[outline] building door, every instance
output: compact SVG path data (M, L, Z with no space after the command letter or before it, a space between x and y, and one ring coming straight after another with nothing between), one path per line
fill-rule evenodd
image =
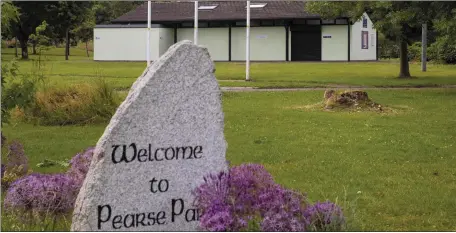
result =
M321 33L321 25L291 25L291 61L321 61L321 55L322 51L321 46L322 46Z

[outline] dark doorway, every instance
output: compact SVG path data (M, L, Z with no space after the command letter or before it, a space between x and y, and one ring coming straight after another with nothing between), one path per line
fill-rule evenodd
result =
M292 25L291 28L291 61L321 61L321 44L322 46L321 37L321 25Z

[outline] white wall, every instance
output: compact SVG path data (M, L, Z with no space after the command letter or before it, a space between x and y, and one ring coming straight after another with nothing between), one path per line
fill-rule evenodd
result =
M281 27L250 27L250 59L253 61L286 61L285 46L286 46L285 29L282 25ZM232 61L245 61L245 57L246 51L245 52L246 38L246 27L234 27L232 30Z
M146 52L147 28L94 28L94 60L99 61L146 61ZM159 56L159 28L152 28L150 34L151 39L150 44L151 60L156 60Z
M162 56L168 49L168 48L174 44L174 29L170 28L159 28L159 35L160 39L159 46L159 56Z
M367 19L367 28L363 28L362 19L358 21L351 26L351 38L350 55L350 59L355 61L358 60L376 60L376 51L377 45L376 47L377 40L376 35L376 31L373 27L373 23L372 22L366 13L363 14ZM369 45L368 44L368 49L362 49L362 40L361 36L363 31L368 31L369 37L368 41Z
M348 61L348 25L322 25L322 61ZM331 36L331 38L324 38L324 36Z
M207 48L213 61L228 61L229 57L229 28L198 28L198 44ZM194 28L179 28L177 31L177 41L188 40L193 41L194 37Z

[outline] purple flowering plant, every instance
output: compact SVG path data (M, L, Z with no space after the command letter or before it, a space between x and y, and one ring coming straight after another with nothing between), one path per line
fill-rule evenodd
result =
M76 154L71 160L70 163L70 167L67 173L70 177L72 177L79 186L82 186L82 184L89 169L95 148L96 147L88 147L84 152Z
M275 183L272 177L263 166L256 164L245 164L232 167L226 172L221 172L217 175L213 174L204 177L204 183L194 190L195 200L195 206L201 210L200 226L203 230L214 231L299 231L331 229L339 229L327 227L331 225L341 226L343 218L341 210L336 205L329 202L322 204L318 203L314 205L309 204L305 195L285 188ZM327 219L319 221L320 216ZM341 218L334 218L334 214Z
M20 210L25 212L30 211L37 213L66 213L72 209L78 192L77 184L75 182L72 178L65 174L41 174L35 173L19 179L12 183L5 197L4 204L5 209L12 210L10 209Z
M32 212L41 215L46 214L62 214L71 212L73 208L75 201L89 168L93 153L94 148L90 147L83 152L76 155L70 161L71 166L67 172L62 174L40 174L36 173L18 179L11 184L6 194L4 202L4 206L6 210L13 210L25 212Z
M334 203L328 201L324 202L318 202L313 205L309 206L304 213L305 217L309 220L309 231L342 231L342 227L345 223L345 219L341 208Z

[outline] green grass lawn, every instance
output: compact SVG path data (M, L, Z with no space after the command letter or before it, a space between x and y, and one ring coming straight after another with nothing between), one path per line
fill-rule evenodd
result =
M251 162L263 164L273 175L278 183L307 193L312 201L329 199L340 203L344 206L353 230L366 231L456 231L456 89L439 89L435 90L369 90L370 97L378 103L392 107L396 112L388 114L380 114L372 112L327 112L304 107L322 101L323 91L223 93L223 104L225 116L225 133L228 144L227 159L234 165ZM69 159L79 151L96 143L107 125L52 127L46 127L14 122L2 129L8 139L17 139L24 143L31 167L37 172L57 172L65 170L61 167L39 168L35 165L45 159L62 160Z
M417 78L404 80L395 78L399 72L399 63L384 61L380 62L336 62L330 63L326 62L302 63L291 62L287 63L282 62L270 63L251 63L251 76L252 82L245 82L245 63L216 62L216 76L222 86L242 86L266 88L311 87L319 87L339 85L358 86L373 86L377 87L392 86L424 86L447 85L456 85L456 65L446 65L428 64L428 72L421 72L419 63L410 63L411 74ZM135 80L141 75L145 68L145 62L95 62L92 57L87 57L84 49L72 48L69 62L65 60L63 48L55 48L43 53L42 59L46 60L46 72L51 82L60 85L65 85L71 83L82 83L95 77L104 77L115 87L121 89L128 89ZM20 61L21 72L28 73L32 69L33 61L39 58L35 55L31 55L31 61ZM14 59L14 49L2 49L2 62Z

